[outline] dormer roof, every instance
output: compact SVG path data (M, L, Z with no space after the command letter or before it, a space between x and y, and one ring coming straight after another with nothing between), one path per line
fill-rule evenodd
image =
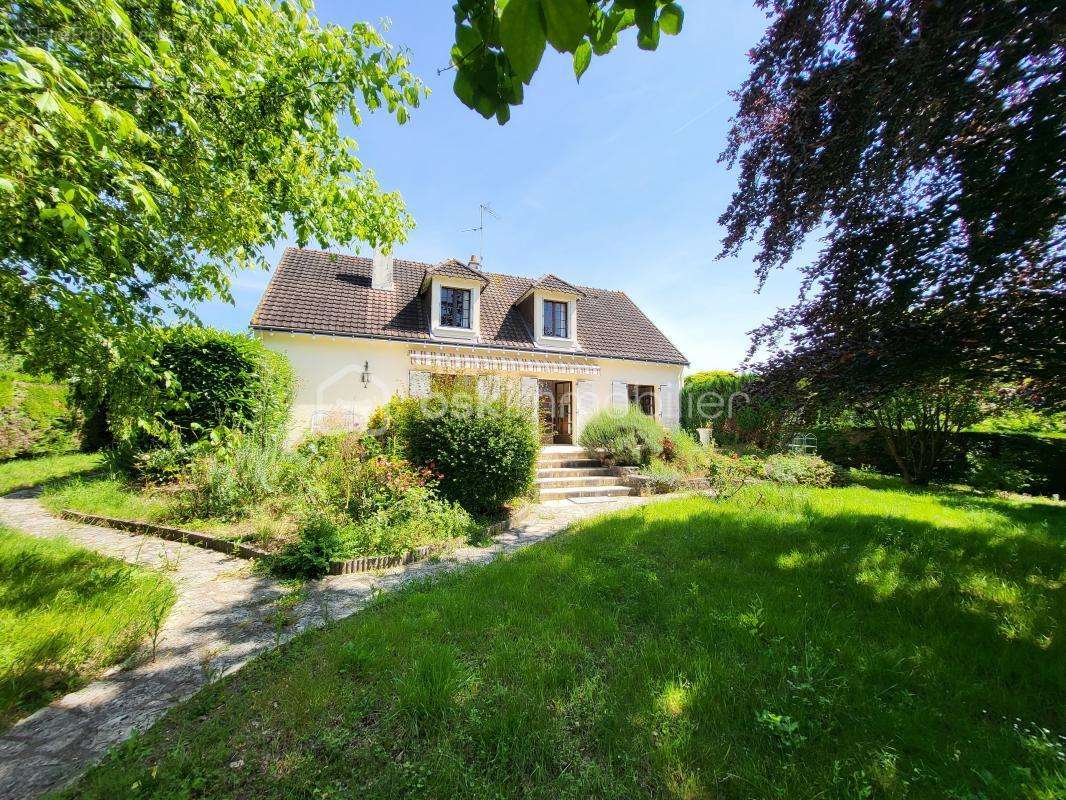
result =
M585 293L579 288L553 274L549 273L534 281L527 291L519 300L519 303L531 294L538 290L547 291L559 294L567 295L576 299L580 299L585 297Z
M448 259L426 269L422 282L422 290L426 289L433 278L439 276L457 277L479 282L483 288L490 282L482 271L455 259Z

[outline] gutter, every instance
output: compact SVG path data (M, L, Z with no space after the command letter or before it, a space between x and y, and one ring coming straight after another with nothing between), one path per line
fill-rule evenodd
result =
M420 338L388 336L369 334L353 334L301 329L283 328L250 324L249 329L256 331L330 337L336 337L377 341L388 341L430 345L439 345L511 351L519 353L544 353L558 355L580 356L612 360L633 361L682 367L691 366L687 360L681 361L599 354L586 351L576 352L572 351L550 350L539 348L523 348L474 342L446 343Z

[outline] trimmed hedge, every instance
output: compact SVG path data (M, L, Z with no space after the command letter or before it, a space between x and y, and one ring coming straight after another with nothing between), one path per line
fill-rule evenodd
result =
M770 448L780 445L784 423L788 415L785 409L775 408L763 400L749 395L748 391L755 376L724 371L704 371L687 377L681 392L681 427L694 435L699 427L711 427L716 443L732 445L752 444L762 448Z
M146 449L156 444L162 435L176 435L183 444L193 443L211 431L224 427L247 432L254 429L276 436L284 432L294 392L294 375L286 357L266 348L262 342L249 336L193 326L181 326L158 331L150 348L156 370L146 381L143 371L131 365L120 367L110 379L107 395L108 423L117 440L138 449ZM148 422L150 434L145 434L144 422Z
M953 435L950 451L936 472L935 479L940 482L984 483L987 487L1029 492L1035 494L1066 494L1066 439L1034 436L1026 434L966 432ZM838 429L819 428L814 430L819 454L831 462L850 467L867 466L886 474L899 474L899 470L876 430L861 428ZM985 476L998 471L1002 477L998 482ZM1024 480L1017 478L1025 472Z

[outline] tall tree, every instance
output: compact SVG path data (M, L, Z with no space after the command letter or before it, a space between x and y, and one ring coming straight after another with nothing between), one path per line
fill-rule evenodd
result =
M397 194L383 192L356 155L356 142L339 134L338 119L346 111L357 125L364 111L387 109L401 124L425 92L403 53L392 50L371 26L360 23L349 29L319 23L306 0L23 0L0 1L0 338L63 374L96 365L137 338L126 335L169 313L187 317L189 304L213 296L229 299L229 272L263 260L262 250L294 231L299 243L344 244L362 240L384 248L402 240L412 224Z
M771 352L763 372L777 370L808 399L871 398L901 385L930 385L945 378L983 382L1034 377L1048 401L1063 401L1066 351L1066 223L1066 4L1052 0L758 0L771 16L767 33L751 53L752 73L735 95L739 107L722 160L739 167L739 186L720 221L726 230L722 255L734 254L754 239L760 287L770 271L788 262L810 235L824 234L824 249L807 267L799 300L754 332L753 352Z
M502 126L510 119L510 107L523 103L524 86L530 85L549 43L558 52L572 55L575 76L579 80L590 65L593 55L606 55L618 44L620 33L636 27L638 47L645 50L657 50L661 34L676 35L683 29L684 13L681 4L667 0L459 0L453 7L456 25L455 42L451 52L451 64L456 70L454 92L462 102L487 118L495 117Z

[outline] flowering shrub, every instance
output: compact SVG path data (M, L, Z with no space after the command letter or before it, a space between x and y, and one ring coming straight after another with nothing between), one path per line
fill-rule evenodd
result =
M370 555L397 555L424 545L472 536L478 529L469 513L460 506L437 496L440 474L429 468L417 468L401 458L388 454L376 438L356 433L336 433L310 438L299 445L296 456L301 466L302 501L306 506L297 541L289 545L275 561L274 568L283 574L311 577L325 573L331 561Z

